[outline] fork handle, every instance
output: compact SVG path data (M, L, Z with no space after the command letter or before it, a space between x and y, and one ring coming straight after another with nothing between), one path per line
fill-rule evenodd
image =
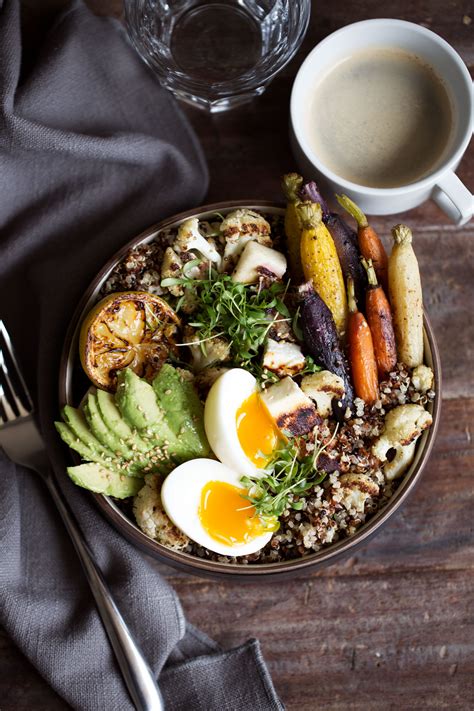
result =
M123 618L114 600L100 569L95 561L91 550L85 540L75 517L52 474L44 478L47 485L73 543L80 560L95 600L106 631L115 654L129 692L137 711L164 711L164 704L162 696L152 672Z

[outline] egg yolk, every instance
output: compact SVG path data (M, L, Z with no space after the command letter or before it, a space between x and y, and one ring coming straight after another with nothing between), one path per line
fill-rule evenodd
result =
M278 443L279 433L274 423L260 399L257 391L245 400L237 411L236 420L238 438L244 452L250 461L258 467L265 467Z
M202 490L199 511L199 518L204 528L213 539L230 546L247 543L266 531L255 513L255 508L244 498L245 490L225 482L219 481L209 481Z

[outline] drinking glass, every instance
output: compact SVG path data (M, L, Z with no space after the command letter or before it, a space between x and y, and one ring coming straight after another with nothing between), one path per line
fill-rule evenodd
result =
M162 84L169 89L181 100L213 112L223 111L245 102L263 92L273 78L291 59L302 42L308 25L312 0L125 0L125 14L128 33L132 43L139 54L158 76Z

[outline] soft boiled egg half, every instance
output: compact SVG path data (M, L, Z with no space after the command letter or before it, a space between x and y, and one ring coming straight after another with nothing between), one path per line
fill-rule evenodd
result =
M226 372L215 381L210 390L205 404L204 417L205 431L213 452L221 462L240 475L255 475L267 465L282 436L260 398L258 392L257 381L247 370L236 368Z
M171 521L193 541L219 554L230 556L249 555L263 548L270 540L277 525L276 519L263 522L257 514L253 505L245 498L247 491L240 482L241 474L234 471L217 461L203 458L191 460L180 465L167 476L162 486L161 493L162 504Z

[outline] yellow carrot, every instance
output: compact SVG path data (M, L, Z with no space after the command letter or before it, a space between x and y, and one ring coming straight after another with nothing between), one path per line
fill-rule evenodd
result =
M337 330L340 337L346 330L348 313L346 293L342 271L334 242L328 230L322 221L320 205L309 202L304 202L296 205L296 211L302 226L301 245L301 261L305 279L312 282L315 289L331 311Z
M282 181L282 187L287 203L285 214L285 231L287 242L291 276L297 284L303 282L303 272L301 263L300 246L302 227L296 208L300 201L298 192L303 183L303 177L295 173L290 173L283 176Z
M392 229L394 244L388 263L388 271L389 293L393 316L393 322L397 346L397 352L399 360L409 367L415 367L422 364L424 352L423 339L423 306L420 274L417 259L412 246L412 232L407 226L400 224Z

